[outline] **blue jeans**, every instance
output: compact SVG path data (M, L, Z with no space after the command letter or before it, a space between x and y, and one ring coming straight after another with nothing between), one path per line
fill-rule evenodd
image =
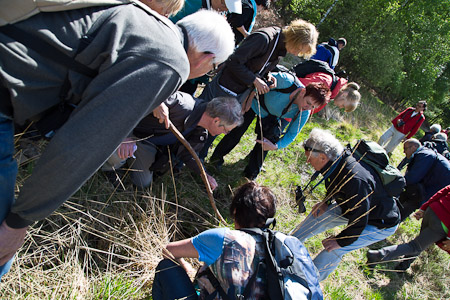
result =
M184 269L175 262L168 259L163 259L157 266L152 288L152 296L153 300L170 300L177 299L194 300L199 299L193 284Z
M14 201L14 194L15 182L17 174L17 165L16 161L13 157L14 153L14 142L13 138L14 132L14 128L13 121L9 118L0 113L0 224L5 219L10 210L11 206ZM14 258L11 258L8 262L0 267L0 278L9 271L12 262Z
M313 261L319 272L319 281L323 281L325 279L336 269L344 254L365 247L382 240L393 234L396 230L398 225L390 228L380 229L372 225L366 225L366 226L356 241L351 244L329 252L325 250L323 250L317 255ZM316 218L310 213L306 218L291 234L303 242L307 239L313 236L336 226L343 225L348 223L348 219L341 216L341 209L337 204L333 203L328 208L322 215Z

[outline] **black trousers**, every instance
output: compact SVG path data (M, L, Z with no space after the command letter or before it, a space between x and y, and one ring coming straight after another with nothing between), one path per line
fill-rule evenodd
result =
M421 184L415 184L413 185L407 185L404 191L400 195L399 201L400 203L399 208L401 216L401 222L405 220L409 215L417 210L421 205L423 201L429 199L423 199L423 188Z

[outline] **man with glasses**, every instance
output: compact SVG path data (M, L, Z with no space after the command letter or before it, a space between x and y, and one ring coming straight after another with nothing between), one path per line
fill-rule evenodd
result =
M169 157L176 159L171 163L174 167L178 161L185 164L195 173L199 174L200 170L189 151L179 142L173 133L151 113L141 121L133 131L133 135L124 140L102 169L108 172L118 169L128 160L130 176L134 185L140 188L147 188L152 182L154 172L161 174L170 169ZM195 151L199 151L203 146L208 135L226 134L234 128L242 123L241 106L234 97L218 97L209 102L194 98L190 95L182 92L177 92L164 102L169 112L171 122L183 135ZM216 180L207 173L208 180L213 191L217 186Z
M405 141L404 146L404 151L408 165L405 175L406 185L405 189L400 196L400 202L402 205L400 208L402 221L417 209L439 190L450 184L450 162L443 156L433 149L422 146L420 142L416 139L412 138Z
M426 109L427 104L426 101L419 101L416 105L416 107L410 107L405 110L392 120L392 125L380 138L378 142L380 145L384 147L387 153L392 153L399 143L408 139L414 136L424 121L425 117L423 113Z
M318 203L312 208L311 212L291 234L303 242L313 236L340 225L345 225L344 229L338 234L322 240L324 248L314 259L314 264L318 268L320 281L326 279L329 274L335 270L345 254L354 250L362 248L382 240L393 234L397 229L399 221L399 211L394 198L388 195L376 171L366 164L356 161L349 149L344 149L338 140L329 132L319 129L313 129L304 144L307 161L323 178L327 192L324 200Z

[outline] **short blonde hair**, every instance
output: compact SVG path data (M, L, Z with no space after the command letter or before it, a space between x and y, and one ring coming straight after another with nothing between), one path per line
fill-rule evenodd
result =
M183 7L185 3L185 0L153 0L156 2L154 6L152 1L144 0L139 0L143 3L148 6L152 9L158 11L159 6L160 7L164 7L164 11L167 16L168 17L176 15Z
M357 83L353 82L349 82L351 83L348 83L341 89L336 98L343 93L347 92L347 96L345 98L345 112L351 112L355 110L358 106L360 102L361 96L359 92L360 87Z
M285 37L285 42L287 46L299 48L302 47L302 52L298 54L306 58L311 57L316 51L317 42L319 33L314 25L302 19L298 19L293 21L287 26L283 28L282 32Z
M165 3L165 4L167 7L167 13L170 15L168 16L173 16L177 14L183 7L185 3L185 1L183 0L155 0L160 3Z

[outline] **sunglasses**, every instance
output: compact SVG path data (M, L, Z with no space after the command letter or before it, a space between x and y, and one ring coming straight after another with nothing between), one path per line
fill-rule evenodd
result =
M306 152L307 151L312 152L316 152L323 153L323 151L315 149L311 147L304 145L303 146Z

